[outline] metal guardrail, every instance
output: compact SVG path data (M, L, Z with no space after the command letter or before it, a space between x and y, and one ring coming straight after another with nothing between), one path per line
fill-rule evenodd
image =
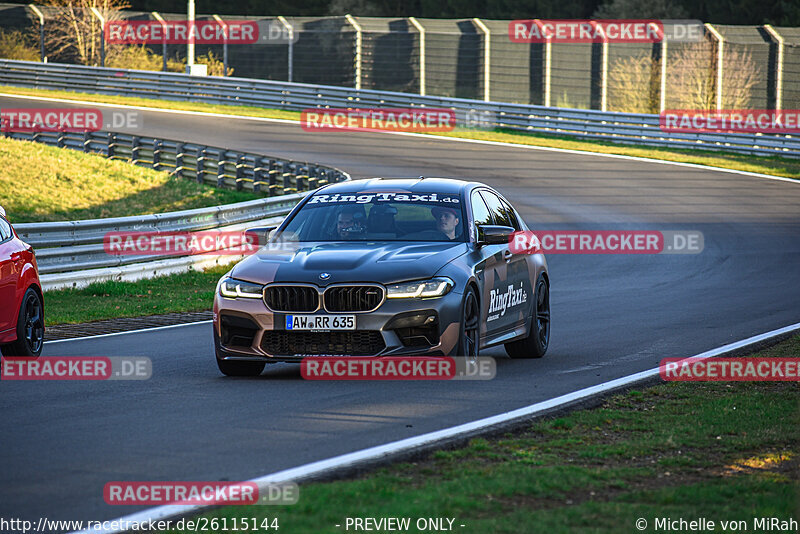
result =
M723 151L768 156L800 157L800 138L787 135L748 133L666 133L660 129L658 115L609 112L515 104L348 88L229 77L199 77L176 73L128 70L6 60L0 60L0 83L13 86L74 91L102 94L233 105L246 105L296 111L311 108L346 107L443 107L455 109L459 117L472 113L488 113L493 127L520 131L561 135L620 143L672 148Z
M272 197L233 204L159 214L62 222L16 224L15 229L22 239L35 247L40 274L48 287L61 287L57 274L72 273L71 279L81 282L118 278L121 272L108 269L146 262L161 261L166 268L170 262L187 266L197 262L176 259L172 256L108 255L103 248L103 239L106 233L114 231L160 232L193 231L224 228L231 231L242 229L244 223L257 221L277 224L307 192L325 184L350 179L348 174L331 167L169 140L146 138L109 132L63 133L50 132L28 133L6 133L9 138L31 140L56 146L103 154L110 158L120 159L216 186L266 193ZM132 272L148 271L145 265L125 270Z

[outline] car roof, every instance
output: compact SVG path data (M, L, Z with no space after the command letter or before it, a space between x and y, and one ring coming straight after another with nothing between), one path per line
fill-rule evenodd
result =
M396 192L398 191L418 193L461 194L465 187L475 183L460 180L445 178L437 178L420 177L416 178L374 178L358 180L351 180L335 183L321 188L318 192L327 194L338 193L358 193L388 191Z

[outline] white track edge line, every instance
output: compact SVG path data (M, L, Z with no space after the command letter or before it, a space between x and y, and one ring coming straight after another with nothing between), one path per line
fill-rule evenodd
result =
M318 461L255 478L248 481L256 483L259 488L321 473L337 468L347 467L360 462L376 459L426 445L431 445L440 440L450 439L482 429L576 402L659 375L659 367L651 369L599 384L518 409L456 426ZM206 505L163 505L107 521L121 524L144 523L150 521L162 521L177 516L199 511L212 506ZM687 358L704 359L718 356L772 338L800 330L800 322L715 348ZM124 532L131 529L97 529L91 528L73 534L114 534Z
M497 141L493 141L410 132L398 132L375 130L366 133L410 136L436 140L443 140L533 150L549 151L568 154L586 155L677 166L697 169L723 172L798 184L800 180L791 178L700 164L680 162L619 154L611 154L573 149L558 148ZM1 97L95 105L103 107L125 108L156 112L190 115L194 115L289 124L299 124L300 120L282 119L186 110L178 110L121 104L113 104L98 102L49 97L29 96L4 93L0 93ZM686 150L694 150L690 146ZM703 150L699 146L696 150ZM725 154L724 150L719 153Z
M200 321L153 327L124 331L102 334L55 340L44 341L44 344L52 344L72 341L103 338L120 335L149 332L179 327L210 323L213 322L209 319Z

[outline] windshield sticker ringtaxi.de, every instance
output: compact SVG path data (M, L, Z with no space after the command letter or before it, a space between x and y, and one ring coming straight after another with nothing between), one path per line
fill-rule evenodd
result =
M440 196L436 193L425 194L384 192L382 193L358 194L344 195L336 194L330 195L322 194L314 195L308 202L308 204L352 203L360 204L365 204L375 202L409 202L455 204L461 203L459 197L455 196Z

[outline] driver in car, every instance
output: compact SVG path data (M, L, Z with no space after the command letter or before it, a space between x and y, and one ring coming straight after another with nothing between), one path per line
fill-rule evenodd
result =
M364 227L363 223L364 215L363 211L353 208L345 208L337 215L336 235L337 239L346 240L352 239L356 234L364 233Z
M457 235L456 231L460 224L459 214L455 209L447 207L435 207L430 210L436 222L436 228L447 236L451 240L455 239Z

